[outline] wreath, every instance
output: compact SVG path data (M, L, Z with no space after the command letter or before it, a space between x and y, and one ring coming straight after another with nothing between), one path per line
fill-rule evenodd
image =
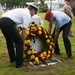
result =
M24 42L25 48L24 47L24 52L23 56L25 60L28 60L34 63L35 64L39 64L41 60L42 61L43 61L49 58L51 58L54 53L54 45L52 37L51 33L50 35L49 32L45 29L44 28L44 27L39 25L33 24L31 24L31 26L30 24L26 30L26 36L27 34L26 38ZM40 40L42 43L42 49L39 51L36 50L32 48L32 45L30 44L32 41L32 39L34 44L35 42L35 37L40 39ZM22 33L22 31L20 31L20 36Z

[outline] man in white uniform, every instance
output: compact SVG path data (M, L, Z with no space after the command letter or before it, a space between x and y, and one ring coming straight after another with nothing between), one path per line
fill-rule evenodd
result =
M33 5L29 5L29 7L27 8L19 8L11 10L3 14L1 18L0 19L0 26L2 33L3 33L6 40L7 47L9 55L10 61L10 63L12 63L16 61L16 68L19 68L25 66L23 63L23 54L24 46L24 42L26 35L25 31L29 24L31 19L31 15L32 17L37 11L37 7ZM16 25L17 25L20 24L22 25L22 38L20 35L17 29L16 30ZM14 50L14 45L15 43L16 52L16 54Z
M56 24L55 25L54 32L53 33L53 37L55 45L55 54L59 54L58 55L60 54L60 50L58 45L58 41L57 40L59 35L62 30L63 32L63 39L66 52L67 56L67 59L71 59L72 58L71 45L69 38L68 40L68 35L72 24L71 20L69 16L63 12L59 11L47 11L45 15L45 21L46 19L49 23L48 31L51 32L52 27L52 23Z

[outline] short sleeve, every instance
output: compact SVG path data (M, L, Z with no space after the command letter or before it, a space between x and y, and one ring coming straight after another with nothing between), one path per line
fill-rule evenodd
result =
M57 20L56 23L56 28L60 28L60 24Z
M30 22L31 18L29 15L26 15L22 16L22 26L23 28L27 28Z

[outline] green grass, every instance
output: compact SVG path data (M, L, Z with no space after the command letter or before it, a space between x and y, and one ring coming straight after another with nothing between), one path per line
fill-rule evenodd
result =
M56 65L52 65L44 67L38 67L36 68L29 64L25 62L25 63L29 65L25 68L21 68L17 69L15 67L15 63L11 64L9 63L9 59L7 50L5 42L5 39L0 30L0 75L75 75L75 44L74 40L75 42L75 37L69 37L70 40L72 45L72 49L73 59L71 60L66 61L65 59L66 57L66 53L64 48L63 41L61 37L59 37L59 45L62 55L58 56L55 56L63 62L61 63L57 63ZM73 22L72 28L71 28L74 33L75 31L75 20L72 20ZM44 21L45 25L44 23L46 30L48 28L48 24L47 21ZM39 14L44 20L44 13L38 13Z

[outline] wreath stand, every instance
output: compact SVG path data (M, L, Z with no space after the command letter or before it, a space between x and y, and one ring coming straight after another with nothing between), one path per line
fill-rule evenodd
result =
M44 60L46 61L39 63L41 64L35 65L30 61L29 64L30 64L36 68L36 67L40 66L45 67L45 66L54 65L58 63L59 61L61 63L63 61L61 61L55 57L53 55L50 59Z

